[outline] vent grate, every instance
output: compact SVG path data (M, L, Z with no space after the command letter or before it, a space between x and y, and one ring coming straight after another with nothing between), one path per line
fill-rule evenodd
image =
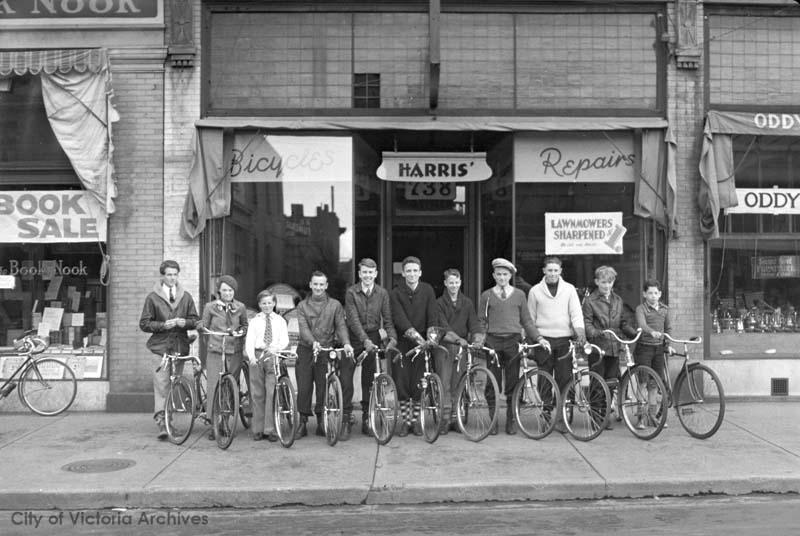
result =
M788 396L788 378L771 378L771 396Z

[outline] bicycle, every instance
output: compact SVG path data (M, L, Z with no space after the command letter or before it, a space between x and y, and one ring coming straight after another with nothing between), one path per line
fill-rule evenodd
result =
M492 361L499 367L499 362L496 352L491 348L480 345L471 345L466 347L460 347L455 359L457 364L456 371L458 372L460 365L461 357L466 353L465 369L459 380L456 390L456 413L458 426L463 435L468 439L475 442L485 439L496 424L498 418L497 403L499 396L499 390L497 380L491 371L485 365L473 363L473 350L486 352Z
M601 358L604 353L597 345L587 343L584 347L584 358L578 357L578 346L572 340L568 351L557 359L572 358L572 376L562 392L562 417L568 432L576 439L580 441L589 441L599 436L606 427L611 407L611 395L607 384L601 375L589 369L587 356L593 350L597 351Z
M530 353L537 348L543 348L549 351L548 347L539 343L533 344L519 343L518 357L520 361L522 375L515 385L512 397L512 408L514 417L519 428L526 437L538 440L546 437L554 430L557 420L557 413L560 408L561 400L558 386L554 378L549 372L539 369L537 361L529 357Z
M435 347L444 352L448 351L437 344L436 337L432 336L429 340L422 342L407 352L405 357L411 357L412 362L422 353L425 367L420 383L420 426L426 441L433 444L439 436L443 411L442 384L440 377L431 368L431 352Z
M313 360L316 364L317 355L321 352L327 352L327 369L323 402L323 424L326 440L329 445L333 446L338 442L341 431L343 412L343 398L341 384L338 374L338 363L345 351L344 349L338 349L330 347L316 347L313 351Z
M665 370L667 390L667 403L663 405L665 409L674 405L679 420L684 429L693 437L704 440L715 434L723 422L726 403L722 384L716 373L704 364L689 359L689 345L700 345L703 339L697 336L687 340L676 339L667 334L663 334L666 340L673 343L683 344L683 353L678 353L669 345L665 351ZM670 379L668 360L673 356L685 358L673 385Z
M285 361L291 358L296 359L296 355L289 351L280 351L275 354L273 361L273 370L276 380L275 389L273 395L273 421L280 442L283 447L288 448L292 446L295 440L295 434L300 418L295 392L291 381Z
M239 415L239 387L233 375L228 369L225 354L226 341L228 337L237 338L244 336L244 331L226 332L217 332L202 328L201 333L208 335L214 335L222 337L222 366L219 374L220 376L215 391L212 395L211 414L212 427L217 445L220 449L227 449L232 443Z
M205 375L198 357L194 355L182 355L165 353L162 359L162 364L158 367L157 372L164 366L168 367L170 379L170 384L164 406L165 424L169 441L177 445L182 445L191 434L196 418L202 419L208 426L212 422L206 411L207 396L204 385ZM182 374L184 365L187 361L191 362L193 367L192 381Z
M374 357L375 363L374 379L370 390L368 410L368 425L378 444L385 445L393 438L399 412L397 391L395 382L388 373L384 371L382 366L383 360L391 350L380 348L376 346L370 351L365 350L357 357L356 366L360 365L371 353ZM392 349L395 353L399 354L398 350Z
M14 348L24 360L0 387L0 400L8 396L15 388L19 387L18 394L22 403L36 414L43 416L56 416L67 410L73 403L77 393L77 384L73 370L61 360L51 357L33 358L47 349L48 343L39 337L33 335L34 331L27 331L20 340L14 340Z
M605 329L603 333L612 335L613 339L622 344L626 369L618 383L619 385L615 407L618 415L625 423L626 427L637 437L644 440L649 440L657 436L663 428L666 420L666 411L660 410L666 401L664 383L656 372L651 367L635 363L630 350L630 345L636 343L643 332L639 329L635 338L628 340L622 340L612 329Z

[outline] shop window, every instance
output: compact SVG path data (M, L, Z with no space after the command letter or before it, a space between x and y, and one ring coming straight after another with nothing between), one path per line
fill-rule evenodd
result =
M768 209L740 207L722 218L720 223L721 237L709 241L709 268L710 300L709 309L710 353L711 357L775 357L796 355L797 310L800 306L800 241L795 237L800 225L800 215L791 202L783 203L782 199L790 199L800 194L800 143L797 138L774 136L741 136L733 138L736 193L758 189L767 194L766 202L777 206Z
M381 78L379 73L355 73L353 76L353 108L380 108L380 86Z

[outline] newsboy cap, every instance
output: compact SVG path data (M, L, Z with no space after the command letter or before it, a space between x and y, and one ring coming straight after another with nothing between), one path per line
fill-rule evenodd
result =
M219 277L217 284L217 291L219 291L220 287L223 283L227 285L236 292L238 289L238 283L234 277L226 274Z
M513 263L512 263L506 259L502 258L495 258L492 262L492 268L504 268L508 270L514 275L517 271Z

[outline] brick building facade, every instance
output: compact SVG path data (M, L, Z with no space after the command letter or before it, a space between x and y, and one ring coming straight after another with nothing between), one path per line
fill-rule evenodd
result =
M423 251L423 279L437 284L441 267L461 267L467 293L474 296L489 283L489 261L496 256L510 257L521 269L521 286L538 282L545 243L544 213L618 213L626 230L619 254L565 255L565 279L589 289L595 266L609 262L621 272L616 289L635 308L644 277L655 276L667 282L665 297L675 312L675 335L703 335L704 353L732 396L769 396L777 379L789 378L789 396L797 394L791 378L799 376L800 363L774 339L790 333L736 333L735 322L717 334L712 318L721 301L738 314L737 296L766 290L768 284L800 285L791 277L762 280L725 272L714 257L734 238L725 227L720 238L703 236L698 198L704 180L699 171L705 121L710 110L792 114L798 96L800 8L793 2L510 2L506 3L396 2L209 2L164 0L163 26L129 36L102 29L58 32L45 41L48 48L103 47L109 51L116 109L122 117L113 129L118 195L109 223L109 256L107 377L92 407L112 410L145 409L151 387L143 335L136 326L142 303L163 257L179 260L182 280L200 303L209 298L215 276L227 272L245 281L242 298L249 306L262 286L289 285L301 295L305 276L322 261L309 257L291 273L269 260L270 253L285 234L286 224L263 226L263 221L288 221L297 203L304 216L333 213L338 217L339 266L330 275L334 295L355 279L354 263L364 255L377 258L384 287L397 280L396 263L408 252ZM288 142L308 153L301 140L312 135L317 148L349 140L350 153L332 158L349 176L320 180L299 175L296 184L286 175L221 181L230 194L231 217L209 219L195 239L181 233L195 141L208 131L221 131L219 152L253 149L253 162ZM404 183L379 179L377 169L387 153L442 155L484 153L493 175L473 182L455 182L453 195L435 186L426 198ZM636 164L615 174L560 180L528 166L548 143L567 151L597 149L596 155L635 154ZM771 223L759 220L761 238L775 243L763 251L754 244L752 258L790 256L796 216L789 216L788 232L769 232ZM0 48L43 48L40 30L16 30L14 44L0 36ZM658 190L656 207L642 202L639 192L652 183ZM302 244L304 226L292 224L292 244ZM652 158L662 161L653 175L639 167ZM669 134L674 138L674 167L667 166ZM674 203L669 202L668 170L675 174ZM257 210L268 212L255 230Z

